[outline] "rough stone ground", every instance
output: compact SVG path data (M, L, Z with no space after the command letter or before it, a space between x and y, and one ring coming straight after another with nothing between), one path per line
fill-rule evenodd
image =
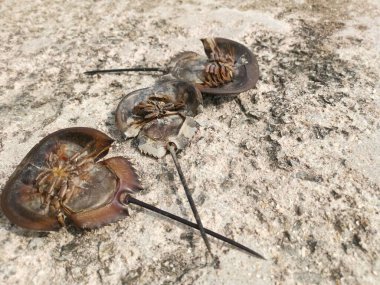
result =
M170 157L157 161L139 154L131 142L124 142L114 123L114 111L122 96L133 90L151 85L156 78L148 75L108 75L89 77L83 75L84 70L138 65L161 66L175 53L185 50L202 51L199 37L220 36L233 39L250 47L257 56L262 72L257 88L233 98L205 98L205 110L197 119L201 126L191 145L179 156L205 225L263 253L268 261L256 259L212 239L212 248L219 261L213 262L197 232L131 206L131 217L96 230L82 231L71 228L51 233L28 232L12 224L0 213L0 284L335 284L380 284L379 188L380 184L380 95L379 90L380 6L378 1L281 1L113 1L9 1L0 2L0 189L4 187L8 178L29 149L47 134L61 128L76 126L95 127L117 139L110 155L126 155L133 161L141 176L145 189L138 198L190 219L191 214Z

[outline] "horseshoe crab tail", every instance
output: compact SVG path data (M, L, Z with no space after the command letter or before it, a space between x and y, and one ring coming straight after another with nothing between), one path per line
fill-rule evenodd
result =
M131 68L127 68L113 69L97 70L93 70L84 72L85 75L92 75L104 73L113 73L132 72L157 72L166 73L166 70L161 68L155 67L135 67Z
M172 157L178 173L183 186L188 200L192 210L194 216L197 222L199 230L209 252L211 253L211 247L208 239L206 235L205 230L202 223L198 212L191 194L185 178L176 155L175 145L171 143L168 147Z
M165 211L154 206L146 203L127 195L125 199L122 203L123 205L132 204L137 205L154 212L169 218L186 225L195 229L199 230L198 224L196 224L180 217ZM261 259L266 260L262 255L251 249L233 240L206 228L204 228L205 233L229 244L256 257Z

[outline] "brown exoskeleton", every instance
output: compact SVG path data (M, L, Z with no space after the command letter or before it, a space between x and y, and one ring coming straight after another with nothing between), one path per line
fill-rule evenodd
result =
M123 132L125 138L132 138L137 137L139 150L144 153L157 158L163 157L167 152L170 144L175 144L178 151L187 145L197 128L197 124L192 117L202 111L202 97L199 91L191 84L183 81L175 80L162 80L151 87L137 90L126 95L120 102L116 111L116 124L118 129Z
M126 159L119 157L112 158L99 162L97 161L106 155L113 140L104 134L96 130L88 128L71 128L58 131L44 138L29 152L8 181L2 193L1 200L1 207L8 218L15 223L26 228L38 230L54 230L64 225L66 216L79 227L91 228L114 221L125 215L124 211L120 210L118 202L115 198L115 188L121 187L133 193L140 191L142 188L133 168ZM114 178L118 176L118 181Z
M108 152L113 140L102 132L89 128L70 128L57 131L49 135L40 141L26 156L18 166L7 182L0 198L1 209L10 221L21 227L32 230L47 231L57 230L70 221L79 228L96 228L128 216L127 204L135 204L185 224L198 230L198 225L136 199L131 196L142 190L141 184L137 175L130 162L125 157L114 157L101 160ZM255 256L264 259L260 254L230 239L208 229L204 229L206 233L230 244Z
M160 68L145 68L145 67L87 71L85 74L91 75L101 73L115 72L118 73L126 71L145 71L162 72L168 78L187 81L193 83L202 93L216 95L231 95L243 92L255 87L259 77L259 70L257 60L251 51L245 46L237 42L223 38L206 38L201 40L203 44L206 56L190 51L186 51L178 54L172 58L164 69Z

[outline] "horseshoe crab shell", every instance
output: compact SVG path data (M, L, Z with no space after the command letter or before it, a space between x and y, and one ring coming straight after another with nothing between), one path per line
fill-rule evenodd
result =
M1 194L0 205L6 217L12 222L24 228L42 231L58 230L62 225L58 218L60 213L65 216L79 228L95 228L120 219L128 215L127 211L120 205L118 197L122 191L137 192L142 189L137 174L128 160L121 157L114 157L99 162L108 152L113 140L105 134L95 129L78 127L59 130L47 136L34 146L18 166L7 182ZM61 182L66 181L71 190L60 196L63 187L58 187L58 177ZM77 158L84 157L88 160L88 164L72 159L77 152L82 154ZM51 202L47 207L43 207L44 201L49 194L56 203ZM44 173L51 173L51 175L45 175L44 183L36 183ZM52 155L56 156L57 164L53 165L49 160ZM52 191L48 192L50 186Z
M134 91L126 95L119 104L116 111L116 124L119 130L123 132L125 138L137 137L138 147L142 153L148 154L157 158L162 157L166 154L168 143L174 143L178 149L184 149L198 128L198 125L192 117L202 111L202 96L198 89L193 85L185 81L173 80L158 81L154 86ZM141 110L142 105L143 112L136 110Z
M257 59L247 47L237 42L228 39L216 37L218 38L209 38L201 39L207 57L193 52L184 52L177 55L171 59L168 65L168 71L171 77L192 82L203 94L222 95L230 95L244 92L255 87L259 77L259 69ZM215 52L215 48L217 48L222 56L233 54L233 80L217 87L210 87L205 84L205 69L208 64L216 60L211 56Z

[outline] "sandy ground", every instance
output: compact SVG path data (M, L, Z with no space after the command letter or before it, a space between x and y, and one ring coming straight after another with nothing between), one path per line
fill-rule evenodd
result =
M76 126L95 127L118 140L109 154L129 157L138 169L145 189L138 198L190 219L192 215L170 157L157 160L141 155L130 141L124 142L114 123L114 111L122 96L136 89L152 85L157 77L140 74L85 77L83 70L140 65L163 66L172 55L185 50L203 52L199 38L213 35L230 38L246 45L257 55L261 73L257 88L233 98L205 98L205 111L196 118L201 126L192 143L179 157L205 225L255 249L267 257L267 261L258 260L212 239L212 248L219 261L212 260L197 232L134 207L129 218L96 230L82 231L71 228L51 233L28 232L12 224L0 212L0 283L7 284L380 284L379 188L380 184L380 82L380 6L379 1L281 1L185 1L63 1L0 1L0 189L4 187L8 178L31 147L46 135L61 128Z

